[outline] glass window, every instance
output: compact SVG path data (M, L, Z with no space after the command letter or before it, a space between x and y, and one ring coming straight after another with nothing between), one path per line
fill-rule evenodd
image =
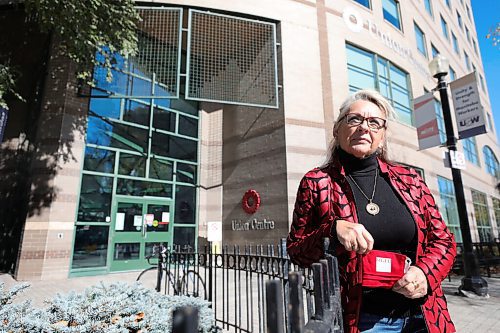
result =
M468 5L466 3L466 9L467 15L470 21L471 19L472 21L471 16L470 9Z
M176 180L179 182L189 183L192 184L196 184L196 182L197 170L196 165L183 163L178 162L177 165Z
M195 211L196 188L192 186L176 185L175 204L175 219L176 223L183 224L195 224Z
M474 137L470 137L462 140L463 145L464 153L465 156L468 161L476 165L479 165L479 161L478 158L476 141Z
M111 201L113 185L113 178L109 177L83 174L82 178L78 214L78 221L83 222L109 222L109 220L111 209Z
M152 196L159 197L172 198L172 185L164 183L143 181L130 179L118 178L117 185L116 193L121 195L138 196Z
M494 198L492 198L493 205L494 217L496 221L497 228L499 232L500 233L500 199ZM497 233L497 237L500 238L500 234Z
M492 233L490 220L487 202L487 198L485 194L474 190L472 190L472 198L474 210L474 214L479 235L480 242L488 242L493 240L493 235Z
M91 98L89 105L89 116L97 116L115 119L120 119L120 114L121 106L120 99L108 98ZM95 88L92 94L96 95Z
M479 75L481 88L486 94L486 88L484 80L484 78L481 74Z
M113 151L86 146L85 150L84 165L84 170L106 173L114 173L115 156L115 152Z
M377 55L357 48L347 43L346 48L348 63L349 87L350 93L365 88L370 88L378 90L383 95L391 102L397 114L399 121L412 125L411 94L409 90L409 81L408 74L394 65L389 61Z
M440 139L441 144L443 144L447 141L445 124L443 115L442 108L440 101L436 99L434 99L434 103L436 116L438 127L438 128Z
M125 175L137 177L145 177L146 163L146 159L144 156L129 154L130 153L121 152L119 156L120 156L119 160L118 173L122 175Z
M158 155L175 159L188 160L186 161L196 162L197 158L197 148L198 144L197 141L192 140L178 137L171 135L160 133L153 133L153 139L152 143L151 148L152 153Z
M473 47L476 54L477 55L479 55L476 41L474 39L472 40L473 44Z
M150 120L150 106L146 104L141 103L131 100L126 100L125 103L123 115L123 120L128 122L135 123L140 125L149 126Z
M451 0L445 0L447 6L451 9Z
M176 113L157 107L153 107L153 128L175 133Z
M495 130L493 128L493 122L491 114L487 112L486 114L487 116L488 123L488 127L491 131Z
M401 30L400 17L399 8L399 4L397 1L393 0L382 0L383 12L383 16L385 20L389 21L392 25Z
M436 57L439 53L440 54L439 50L431 43L431 48L432 58Z
M486 171L490 174L495 177L500 178L499 169L499 163L497 158L492 150L489 146L484 146L483 149L484 160L485 160Z
M88 118L87 143L102 146L106 146L130 150L140 152L142 153L147 151L148 143L148 130L125 124L117 123L113 121L101 118L90 116Z
M447 23L441 15L440 17L441 21L441 25L443 36L447 39L449 39L449 36Z
M466 66L469 71L471 70L471 66L470 59L467 53L464 50L464 57Z
M458 13L458 9L456 13L457 15L457 21L459 26L463 31L463 21L461 16L459 12Z
M420 52L426 57L427 57L426 44L425 40L425 36L423 32L415 22L414 24L416 39L417 47Z
M356 2L368 8L371 8L370 0L353 0Z
M452 35L452 40L453 46L455 53L459 54L460 53L459 50L458 42L457 38L453 32L451 33Z
M96 267L105 267L107 263L108 237L109 226L101 226L77 225L76 227L72 265L72 269Z
M449 72L450 80L452 81L456 79L456 73L454 69L450 66L449 68Z
M459 219L458 211L453 183L452 181L443 177L438 176L438 183L440 198L440 211L446 224L450 230L455 236L456 242L462 242Z
M470 31L469 30L467 27L468 26L465 26L466 36L469 43L471 43Z
M431 0L424 0L424 2L425 8L429 15L432 16L433 16Z
M169 160L163 159L156 157L150 159L150 163L149 176L150 178L170 181L173 180L173 162Z
M194 248L195 244L194 242L195 236L195 228L193 227L176 227L174 228L174 232L173 241L174 245L187 246L191 247L189 248Z
M196 118L186 116L182 115L179 115L179 126L178 133L184 135L196 138L198 137L198 119Z
M117 261L128 260L135 260L139 259L140 253L140 243L115 243L114 253L114 257L113 260Z

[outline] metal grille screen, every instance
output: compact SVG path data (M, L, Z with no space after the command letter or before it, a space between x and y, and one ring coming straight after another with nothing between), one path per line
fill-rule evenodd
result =
M131 72L140 76L151 78L155 75L155 81L161 86L156 88L155 95L165 97L177 97L179 88L180 49L181 9L161 9L139 8L139 11L142 21L138 23L138 42L139 50L138 54L130 59Z
M261 22L228 16L190 10L187 84L186 97L192 99L243 105L271 107L278 107L277 90L277 76L275 30L275 24Z

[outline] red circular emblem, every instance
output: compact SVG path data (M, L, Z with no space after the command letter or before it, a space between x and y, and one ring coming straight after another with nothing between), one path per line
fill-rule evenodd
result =
M242 199L242 207L245 212L249 214L253 214L257 211L260 206L260 196L258 192L252 189L246 191Z

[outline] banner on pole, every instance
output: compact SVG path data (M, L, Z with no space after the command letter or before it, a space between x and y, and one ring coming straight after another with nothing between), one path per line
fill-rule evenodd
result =
M437 119L436 115L434 97L432 91L422 96L418 97L413 100L413 106L417 131L419 149L421 150L441 145Z
M4 108L0 107L0 143L3 142L3 138L5 129L7 123L8 115L8 110Z
M450 86L454 107L459 139L463 139L485 133L487 132L483 107L480 102L480 98L475 71L465 76L454 81L450 82Z

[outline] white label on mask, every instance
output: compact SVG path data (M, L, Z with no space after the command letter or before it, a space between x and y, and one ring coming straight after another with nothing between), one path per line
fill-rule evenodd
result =
M376 257L376 272L385 272L390 273L391 271L391 260L390 258Z

